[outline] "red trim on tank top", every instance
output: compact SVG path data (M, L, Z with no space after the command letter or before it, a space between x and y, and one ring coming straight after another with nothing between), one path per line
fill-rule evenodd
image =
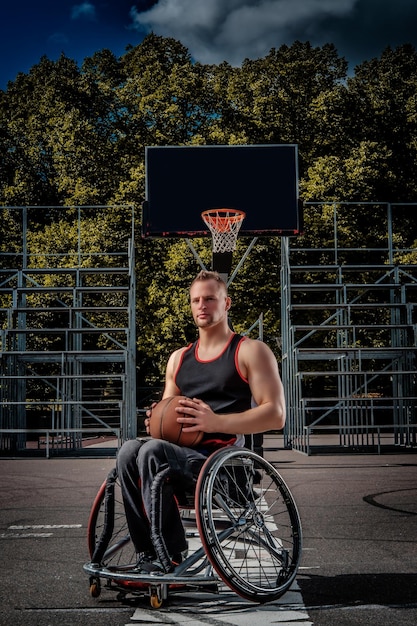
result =
M203 438L197 449L200 448L204 449L205 447L214 448L216 449L234 445L237 440L237 436L230 436L230 439L225 440L218 438L214 438L210 439L210 438L205 439Z
M199 358L198 353L198 349L200 341L200 339L197 340L197 343L195 351L195 359L200 363L208 363L213 362L220 358L225 352L229 346L233 339L236 333L233 333L230 337L230 338L225 345L221 352L214 357L214 358L207 360L203 360Z

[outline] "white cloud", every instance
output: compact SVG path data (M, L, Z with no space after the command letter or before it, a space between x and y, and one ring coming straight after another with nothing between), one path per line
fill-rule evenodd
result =
M351 13L359 0L160 0L150 10L140 13L133 8L131 13L135 26L143 31L143 27L165 37L172 37L182 42L187 47L194 58L204 63L219 63L226 60L235 65L239 65L245 58L255 58L267 54L272 47L278 47L284 43L290 44L297 38L308 39L326 18L341 18Z
M77 19L81 19L96 20L96 10L94 5L87 1L86 1L81 4L73 6L71 10L71 18L75 20Z

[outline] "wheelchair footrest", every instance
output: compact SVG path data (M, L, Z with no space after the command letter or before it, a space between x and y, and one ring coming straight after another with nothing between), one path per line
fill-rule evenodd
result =
M199 574L177 575L173 572L165 574L144 574L133 570L133 568L129 569L117 569L107 568L98 564L90 563L86 563L83 567L84 571L91 576L101 578L113 580L118 582L123 581L142 583L149 585L157 584L172 585L180 584L185 585L211 585L218 582L218 578L216 575L204 573Z

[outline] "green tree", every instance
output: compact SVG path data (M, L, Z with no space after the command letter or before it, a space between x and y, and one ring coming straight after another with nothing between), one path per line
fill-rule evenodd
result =
M309 42L303 43L297 41L291 46L284 45L277 49L273 49L263 58L252 60L245 60L240 69L230 74L230 79L226 89L226 95L231 107L238 112L230 119L233 125L245 132L248 143L295 143L299 145L302 162L307 162L315 144L314 127L311 122L310 112L316 100L323 91L329 91L346 78L347 62L339 57L334 46L330 44L314 49Z
M212 113L211 100L207 93L204 67L199 64L194 64L188 51L180 42L172 39L165 39L152 34L145 38L141 44L127 52L123 60L123 65L127 80L120 90L120 96L124 105L129 112L129 117L135 139L139 145L184 145L190 143L195 135L203 133Z
M13 205L28 204L51 205L76 204L102 204L108 201L118 188L118 180L122 175L118 153L118 142L120 127L115 91L109 91L107 82L97 83L89 73L82 74L76 64L62 55L58 61L53 62L45 58L26 75L20 74L2 98L0 116L0 122L4 138L4 161L0 192L2 203Z
M395 49L387 48L382 54L380 58L365 62L356 68L355 77L348 79L349 104L346 108L346 118L350 136L350 143L355 142L356 146L363 142L372 142L386 158L386 165L374 179L373 199L392 201L408 201L414 199L417 187L414 175L417 155L416 151L417 121L414 111L417 87L417 53L412 45L403 45ZM385 176L389 169L390 177Z
M245 60L241 67L195 63L183 43L151 34L119 58L105 49L86 59L81 67L63 55L56 62L44 58L26 75L21 73L0 96L0 203L3 207L1 250L18 253L22 238L21 226L6 205L29 205L54 207L39 211L31 223L29 245L41 255L62 245L66 253L59 262L64 266L73 263L78 208L63 214L63 205L114 205L112 210L98 208L82 217L82 228L93 248L106 253L121 247L130 235L127 214L115 205L134 205L136 214L137 323L139 377L146 383L161 383L168 352L196 336L188 308L187 286L199 267L183 239L143 240L140 234L142 205L145 194L145 146L156 145L296 143L299 147L300 195L307 202L414 200L417 139L416 52L411 45L400 46L358 66L353 77L347 77L347 64L331 43L318 48L298 41L271 51L261 59ZM280 239L259 239L231 287L233 324L242 332L264 314L266 340L274 349L279 328L279 283ZM327 204L306 209L305 243L318 248L333 237L332 206ZM350 208L340 219L341 235L347 242L358 233L369 233L362 243L373 243L385 235L383 223L372 225L365 213ZM404 213L402 241L412 243L417 237L413 211ZM210 244L208 238L196 242L206 265L210 264ZM241 237L235 256L238 260L249 242Z

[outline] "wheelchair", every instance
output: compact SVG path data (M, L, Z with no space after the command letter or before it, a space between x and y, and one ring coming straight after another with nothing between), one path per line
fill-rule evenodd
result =
M250 601L261 604L276 600L289 589L296 576L301 557L302 545L302 532L300 518L295 501L287 485L272 464L250 449L230 446L216 451L207 458L195 483L194 493L180 493L177 498L189 548L184 560L171 572L146 574L135 572L137 557L129 536L116 470L112 470L100 488L92 506L87 530L90 561L83 566L89 578L91 596L97 598L103 588L117 592L117 599L122 601L131 596L149 597L151 607L157 609L174 593L195 592L219 593L225 588ZM162 542L154 542L159 561L164 565L169 559ZM152 533L157 533L158 519L152 521Z

